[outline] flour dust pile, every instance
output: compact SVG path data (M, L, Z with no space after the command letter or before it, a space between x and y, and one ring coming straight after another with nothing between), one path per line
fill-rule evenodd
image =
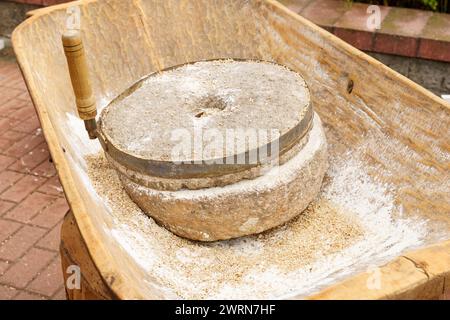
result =
M400 216L401 209L394 206L394 199L388 187L375 182L365 173L362 163L350 156L333 161L318 199L303 213L294 220L282 226L259 235L212 243L193 242L176 236L157 224L143 213L124 191L115 171L101 153L87 156L89 177L99 197L108 205L115 227L110 233L117 241L135 260L137 264L161 283L166 293L174 297L196 299L255 299L286 298L296 296L305 296L352 273L363 271L371 264L385 262L406 249L420 245L426 234L425 222Z

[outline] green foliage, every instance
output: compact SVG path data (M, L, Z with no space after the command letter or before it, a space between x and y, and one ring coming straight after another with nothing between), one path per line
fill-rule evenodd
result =
M430 8L434 11L436 11L438 6L438 0L421 0L422 3L426 6Z
M357 2L390 6L402 7L429 10L447 13L450 13L449 0L346 0L348 3Z

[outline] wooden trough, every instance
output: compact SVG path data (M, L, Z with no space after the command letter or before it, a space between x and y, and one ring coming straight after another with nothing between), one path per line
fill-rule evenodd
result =
M367 282L372 274L364 273L349 276L309 297L313 299L334 299L439 298L450 292L450 244L449 239L450 221L449 186L450 176L450 105L428 91L287 9L276 1L266 0L191 0L158 1L154 0L88 0L70 3L34 11L27 20L16 29L13 35L14 48L37 112L71 210L65 219L62 230L61 252L64 276L69 265L76 264L82 268L81 290L67 290L69 299L165 299L166 295L154 286L151 272L145 272L105 231L112 223L108 213L85 186L80 170L87 170L82 151L91 148L88 139L77 139L67 123L67 113L75 114L76 107L61 41L69 7L78 5L81 10L81 28L88 58L92 82L98 105L104 106L141 78L159 69L194 61L228 58L274 61L303 74L311 90L314 107L322 119L334 156L358 151L364 143L363 161L370 175L378 181L394 186L396 204L404 207L403 215L420 217L439 227L445 236L426 242L426 247L403 253L379 269L384 285L368 291Z

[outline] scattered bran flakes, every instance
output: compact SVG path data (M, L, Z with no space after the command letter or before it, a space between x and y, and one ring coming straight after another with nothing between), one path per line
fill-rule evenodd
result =
M116 173L101 153L87 157L89 175L97 192L108 204L114 219L120 220L121 230L113 230L113 235L129 249L130 254L136 254L137 262L146 270L153 273L163 285L178 296L184 298L225 298L236 297L241 286L245 292L258 287L259 277L252 276L256 271L263 272L271 270L282 276L311 265L323 256L333 255L352 245L364 235L363 229L355 219L345 214L326 200L316 202L291 222L261 234L232 240L210 243L195 242L178 237L156 224L153 219L146 216L127 195L122 187ZM264 298L270 294L272 284L268 283L252 296L256 298Z

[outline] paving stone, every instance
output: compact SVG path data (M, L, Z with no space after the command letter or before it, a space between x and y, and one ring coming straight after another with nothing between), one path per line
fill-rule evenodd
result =
M0 172L0 193L1 193L5 190L11 187L18 181L25 176L24 174L11 171L4 171Z
M0 285L0 300L9 300L14 297L17 293L17 290L8 286L2 285Z
M301 11L301 15L315 23L321 26L333 27L335 23L341 16L349 7L348 3L343 1L327 0L322 0L320 1L315 1L311 2L308 6Z
M4 215L4 219L5 218L13 220L24 223L29 223L32 219L35 216L43 209L51 204L56 198L52 196L37 192L34 192L21 202L15 208Z
M446 41L450 42L450 14L434 13L427 21L427 23L421 33L421 38L430 39L435 40Z
M64 196L63 189L59 180L58 176L54 176L56 177L51 178L43 185L37 191L42 192L47 194L54 195L61 197L63 197Z
M26 103L25 101L14 98L13 98L0 104L0 115L3 117L7 118L9 114L10 114L22 108Z
M48 160L50 155L47 146L46 142L43 142L35 148L19 159L15 161L15 163L8 167L9 170L16 171L24 173L31 173L33 169L39 165L46 160Z
M312 0L285 0L281 2L284 5L294 12L299 13L312 2L314 1Z
M20 140L27 135L25 134L27 133L20 132L13 129L6 131L1 135L1 138L9 140L10 145L11 145Z
M20 123L20 120L8 118L0 118L0 135L7 131L12 129L13 128L19 123ZM4 153L3 151L2 153Z
M64 281L62 272L61 263L59 257L53 260L50 265L49 265L42 271L39 274L27 287L28 290L49 297L53 296L60 289L63 282Z
M56 200L36 216L32 221L33 224L44 228L52 228L60 222L68 211L69 207L65 198L59 198Z
M6 200L14 202L19 202L26 198L30 194L35 190L45 183L46 178L35 176L30 175L26 175L18 181L0 195L0 199Z
M37 132L33 133L35 134L30 134L18 141L5 151L4 154L18 158L19 158L23 156L33 149L38 145L45 141L41 131Z
M17 295L12 299L15 300L23 300L21 301L30 300L47 300L46 298L34 293L32 293L25 291L19 291L18 295Z
M0 260L0 276L4 274L5 272L10 266L9 262Z
M67 299L65 290L64 285L62 288L61 286L61 290L60 288L57 293L52 297L52 300L65 300Z
M0 283L10 285L16 288L21 289L25 288L33 279L37 277L39 272L45 268L56 255L55 253L36 248L32 248L31 250L26 253L24 257L23 257L8 269L8 270L4 275L0 277Z
M36 245L37 247L44 248L48 250L51 250L58 251L61 239L60 235L61 231L62 223L59 223L49 231L49 233L42 238Z
M367 11L369 6L370 5L358 3L353 3L349 9L338 19L334 25L335 27L353 30L368 31L375 31L375 29L370 29L367 23L371 15L371 13ZM391 7L380 6L376 6L380 9L380 23L382 23L387 15Z
M37 116L35 115L34 115L29 118L17 124L13 129L20 132L29 133L36 133L38 129L40 133L40 123Z
M53 163L49 161L51 160L49 158L45 160L41 163L41 164L32 170L32 174L40 176L49 178L55 176L56 174L56 170Z
M16 205L15 203L7 201L1 200L0 201L0 217L2 216L9 210Z
M24 226L10 237L10 238L3 242L0 247L0 259L11 261L15 261L19 258L31 248L46 232L46 230L38 227L28 226Z
M10 221L0 218L0 247L2 246L3 242L7 239L19 229L22 227L22 224L16 222Z
M3 171L5 169L14 162L17 160L13 157L5 156L0 154L0 171Z
M426 11L410 9L400 8L391 8L382 23L380 33L403 36L408 37L419 37L427 24L428 20L433 14L431 11Z

